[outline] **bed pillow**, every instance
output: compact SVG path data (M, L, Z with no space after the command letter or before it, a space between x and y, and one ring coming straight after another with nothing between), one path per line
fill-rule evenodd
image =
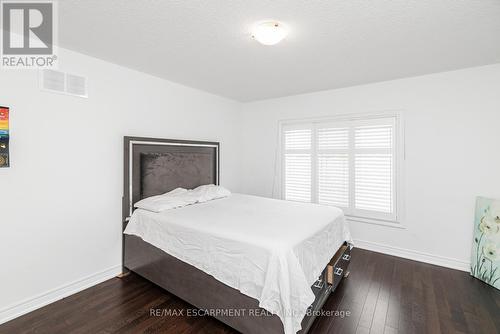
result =
M203 185L196 188L191 191L196 194L199 203L201 203L216 199L227 197L231 195L231 192L227 189L221 186L217 186L213 184L209 184L211 185Z
M154 212L160 212L166 210L180 207L195 203L196 203L197 199L194 195L193 197L188 190L183 188L177 188L173 190L164 194L159 195L146 198L139 201L133 205L138 208Z
M178 208L197 203L201 203L220 198L227 197L232 193L223 187L217 186L213 185L206 185L200 186L192 190L187 190L183 188L178 188L170 192L160 195L149 197L138 201L134 206L138 208L158 213L166 210Z

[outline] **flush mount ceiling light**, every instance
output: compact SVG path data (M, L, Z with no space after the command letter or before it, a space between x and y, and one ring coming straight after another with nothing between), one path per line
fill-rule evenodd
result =
M284 39L288 34L288 30L287 26L280 22L274 21L265 21L267 22L262 22L255 25L252 31L252 37L259 42L264 45L274 45L278 43Z

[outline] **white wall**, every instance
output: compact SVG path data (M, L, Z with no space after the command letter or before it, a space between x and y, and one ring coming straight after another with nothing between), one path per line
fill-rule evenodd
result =
M257 102L245 105L242 131L244 158L241 163L243 191L272 198L273 192L278 121L282 120L343 114L377 112L387 110L401 110L406 122L405 128L406 136L405 187L403 193L406 205L404 225L407 229L400 229L363 223L351 223L352 232L358 246L466 270L468 267L473 225L474 198L479 195L500 198L500 64L393 81Z
M90 90L88 99L42 92L38 89L38 71L0 71L0 105L11 106L11 168L0 170L0 322L103 279L111 277L121 270L121 202L123 182L123 136L127 135L182 139L221 141L221 183L232 189L238 190L237 132L232 125L236 124L238 103L101 61L96 59L60 49L61 70L88 76Z

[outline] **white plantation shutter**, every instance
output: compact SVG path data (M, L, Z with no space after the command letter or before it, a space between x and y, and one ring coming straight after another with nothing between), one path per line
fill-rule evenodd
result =
M391 221L397 221L396 202L396 117L388 117L336 122L316 122L283 126L282 132L283 148L283 197L287 200L310 202L339 207L349 216Z
M318 175L317 180L317 196L319 204L330 205L346 208L349 206L349 156L348 152L349 146L349 127L336 127L335 124L318 125L316 130L317 138L317 171Z
M356 149L392 149L393 145L393 124L383 124L386 122L381 122L381 125L359 126L355 127L355 145ZM387 122L391 122L389 119Z
M392 213L392 208L393 197L392 190L392 154L356 154L355 159L355 209L368 210L386 213Z
M286 182L285 187L286 191L285 196L287 200L310 202L311 200L311 158L310 154L295 154L286 154L285 161Z
M318 154L318 202L319 204L336 206L346 208L349 206L349 158L348 154L338 153L340 154Z
M355 176L355 209L365 210L391 214L393 211L393 192L394 186L393 182L394 176L393 167L394 163L393 148L393 137L394 125L390 122L386 121L376 125L357 126L354 130L355 146L354 158L355 164L354 170Z
M311 202L312 196L312 172L311 168L312 150L312 130L309 125L298 127L288 127L283 130L284 149L284 188L285 192L284 196L286 200L307 202Z
M322 126L318 126L317 130L318 144L318 149L321 150L337 149L346 150L349 148L349 128L345 127L334 127L334 125L329 125L329 128L326 124Z
M311 150L311 129L297 129L291 128L284 131L285 137L285 150Z

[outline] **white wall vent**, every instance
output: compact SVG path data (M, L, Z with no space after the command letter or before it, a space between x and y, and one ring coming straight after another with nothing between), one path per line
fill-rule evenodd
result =
M58 93L75 96L86 98L88 97L87 78L85 77L49 69L45 69L40 71L40 86L41 90Z

